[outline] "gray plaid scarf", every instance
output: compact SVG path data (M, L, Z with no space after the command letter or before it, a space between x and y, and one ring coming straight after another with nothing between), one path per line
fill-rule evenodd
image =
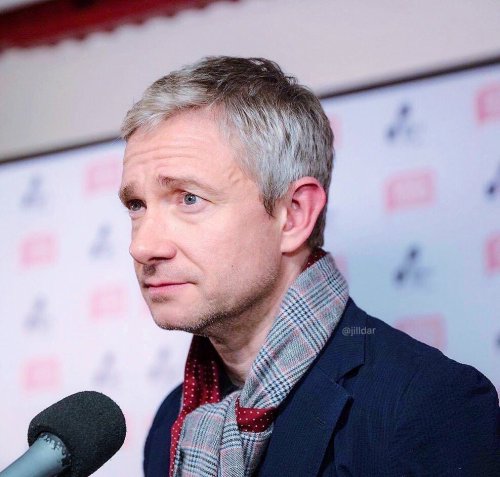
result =
M246 432L240 430L236 416L237 399L241 408L277 408L308 369L328 340L342 315L348 299L348 285L336 267L332 255L326 254L300 274L285 294L278 314L264 344L253 363L248 377L242 389L231 393L218 402L201 405L187 415L184 420L175 452L172 475L176 477L246 477L252 475L260 462L273 430L272 422L263 432Z

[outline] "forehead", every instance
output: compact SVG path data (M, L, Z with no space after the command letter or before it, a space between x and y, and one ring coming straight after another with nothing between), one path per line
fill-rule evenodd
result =
M229 187L242 184L249 181L256 187L255 182L245 173L236 159L240 150L226 134L221 133L221 125L212 111L196 110L178 113L164 121L152 130L142 129L137 130L128 141L125 152L122 184L140 181L145 176L164 176L168 177L185 176L197 176L219 187Z
M134 156L166 146L179 149L179 152L188 147L197 148L207 148L216 149L220 152L232 153L231 144L223 137L218 121L213 113L203 110L190 110L177 113L152 128L142 127L136 130L128 140L125 152L125 163Z

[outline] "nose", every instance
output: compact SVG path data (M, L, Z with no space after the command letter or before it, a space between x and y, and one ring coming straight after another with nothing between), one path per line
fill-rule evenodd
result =
M143 217L140 222L133 225L132 232L132 238L129 251L134 260L142 264L146 264L158 261L172 259L176 254L176 248L174 244L168 237L169 233L165 221L151 215Z

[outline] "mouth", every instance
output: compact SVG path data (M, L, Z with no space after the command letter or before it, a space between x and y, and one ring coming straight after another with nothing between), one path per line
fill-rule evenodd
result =
M180 290L190 283L186 282L144 282L143 287L150 296L156 296L168 294Z

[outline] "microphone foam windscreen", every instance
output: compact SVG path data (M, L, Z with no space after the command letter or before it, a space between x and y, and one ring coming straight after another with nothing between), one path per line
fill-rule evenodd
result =
M115 454L123 444L126 433L126 425L124 416L118 405L111 399L105 395L94 391L84 391L69 396L47 408L32 419L28 432L28 442L30 447L42 432L49 432L60 438L68 449L71 459L71 476L78 477L86 477L94 472Z

